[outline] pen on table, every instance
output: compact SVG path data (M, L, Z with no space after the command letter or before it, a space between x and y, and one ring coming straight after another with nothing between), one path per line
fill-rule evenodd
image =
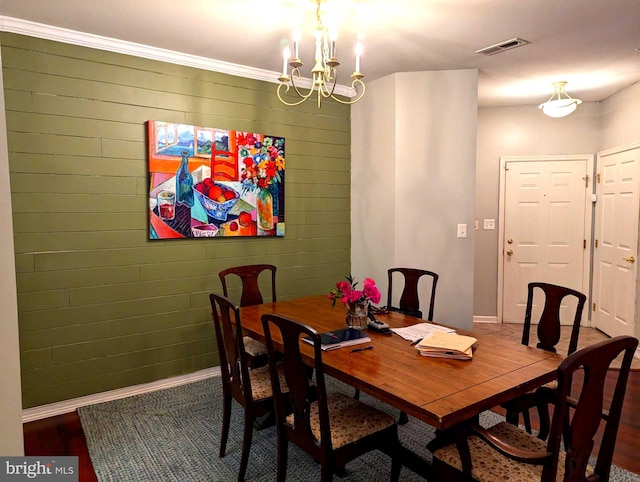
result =
M373 349L373 347L371 344L370 346L359 348L352 349L351 352L357 352L366 350Z
M414 346L421 342L423 339L424 338L419 338L421 339L416 340L413 342L412 342L410 346Z
M338 336L331 332L327 332L328 335L332 338L333 338L337 339L338 337Z

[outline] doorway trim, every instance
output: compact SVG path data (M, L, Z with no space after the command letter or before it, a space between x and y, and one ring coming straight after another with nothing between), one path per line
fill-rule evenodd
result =
M503 255L504 245L504 229L506 182L506 162L545 162L582 161L586 162L586 169L588 176L587 193L592 194L594 190L594 154L577 154L575 155L551 155L529 156L500 156L498 231L497 256L498 260L497 313L497 323L503 323L503 309L504 259ZM587 294L587 305L590 306L591 295L590 291L591 271L591 262L593 255L592 241L593 237L593 223L594 209L591 195L587 195L585 199L585 236L588 253L583 259L583 278L582 283L583 293ZM591 325L589 309L588 311L586 327Z

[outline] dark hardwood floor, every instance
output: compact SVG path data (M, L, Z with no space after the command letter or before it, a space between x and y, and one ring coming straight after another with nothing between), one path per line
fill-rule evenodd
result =
M97 482L97 478L93 469L84 434L77 411L23 424L25 456L79 456L79 482Z
M79 457L80 482L90 482L97 481L88 452L85 438L77 412L66 414L24 424L25 455L31 456L46 455L73 455ZM640 405L640 371L632 371L629 378L613 463L618 466L636 473L640 474ZM605 390L611 394L613 384L607 383ZM616 375L616 371L610 371L610 380ZM598 450L599 444L594 449L594 453Z

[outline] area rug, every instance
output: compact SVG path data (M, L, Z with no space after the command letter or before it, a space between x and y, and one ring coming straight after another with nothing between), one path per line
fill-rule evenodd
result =
M100 482L115 481L175 482L233 481L237 479L242 440L243 409L234 402L226 457L218 458L220 441L222 396L220 379L216 377L186 385L81 408L78 409L94 469ZM246 477L246 481L273 481L276 477L276 458L275 427L254 431ZM346 476L340 481L389 481L391 463L389 457L381 452L374 451L348 463ZM428 461L432 459L425 445L435 435L431 427L411 417L408 424L399 427L399 435L403 445ZM302 482L320 480L320 467L306 454L290 443L287 480ZM616 467L612 469L611 481L640 481L640 476ZM363 394L360 399L396 417L399 411ZM353 394L353 389L332 378L327 378L328 390ZM424 481L421 477L403 466L400 481ZM481 415L481 423L491 425L501 418L495 413L486 412Z

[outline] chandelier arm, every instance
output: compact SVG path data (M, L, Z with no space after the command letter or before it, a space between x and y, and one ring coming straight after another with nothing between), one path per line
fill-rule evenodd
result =
M291 74L291 84L293 87L298 96L299 96L305 100L309 98L314 90L313 85L312 86L307 94L303 94L301 90L299 90L299 87L295 84L295 80L298 79L298 81L301 77L300 73L298 68L293 68Z
M349 105L353 104L357 102L364 96L366 88L365 84L359 79L353 79L351 86L356 91L357 95L349 100L350 101L345 101L340 99L332 94L331 98L342 104ZM357 85L360 85L362 90L358 95Z
M323 97L326 98L333 97L333 93L334 93L337 82L337 72L335 68L331 68L329 76L327 78L333 79L333 82L330 84L331 88L328 87L329 83L325 81L323 81L319 88Z
M285 95L290 89L290 85L286 83L279 84L276 92L279 99L283 104L290 106L296 106L301 104L307 100L313 93L313 89L309 90L308 94L304 95L304 96L299 92L297 88L295 89L299 96L301 97L299 101L295 102L289 102L282 97L281 91L284 86L284 91Z

